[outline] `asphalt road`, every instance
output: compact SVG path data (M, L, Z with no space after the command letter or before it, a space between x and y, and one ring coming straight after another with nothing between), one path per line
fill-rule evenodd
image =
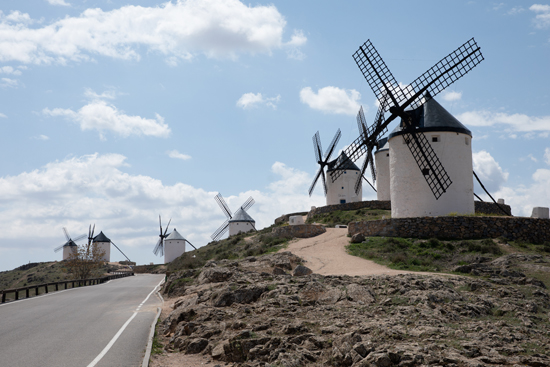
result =
M0 305L0 366L21 367L134 367L141 366L151 325L156 315L157 307L162 303L153 291L165 276L148 274L112 280L109 283L55 292L42 296ZM120 336L112 343L118 332ZM111 348L106 350L110 342Z

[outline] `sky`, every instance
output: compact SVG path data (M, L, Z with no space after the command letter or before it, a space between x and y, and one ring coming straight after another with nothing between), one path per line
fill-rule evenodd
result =
M515 216L530 216L533 206L550 207L550 3L518 1L298 1L179 0L165 1L139 0L2 0L0 6L0 272L31 262L61 260L62 255L52 250L64 242L63 226L75 237L86 232L92 223L138 264L163 262L152 252L159 235L158 215L197 247L205 245L226 218L213 198L219 191L233 212L251 196L257 201L248 212L256 221L256 228L269 227L277 216L323 205L325 200L320 183L310 198L307 192L317 168L311 138L318 130L325 149L339 127L343 133L337 149L341 149L358 137L355 115L362 105L368 122L375 120L376 99L351 56L369 38L399 83L405 85L474 36L486 60L435 98L472 131L474 169L495 198L504 198ZM373 200L377 195L364 183L363 200ZM125 260L114 249L111 260ZM476 194L488 199L476 185Z

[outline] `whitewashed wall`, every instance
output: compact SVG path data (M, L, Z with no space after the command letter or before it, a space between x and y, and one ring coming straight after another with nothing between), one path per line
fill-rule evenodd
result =
M104 251L104 254L101 260L103 261L110 262L110 248L111 250L110 242L96 242L96 244L98 247L100 251Z
M245 233L250 231L254 229L251 223L249 222L230 222L229 225L229 236L235 235L241 233L239 232Z
M356 202L362 200L362 184L357 195L354 190L356 181L359 176L360 172L355 170L347 170L333 183L329 172L327 175L327 205L341 204L341 200L345 200L345 203Z
M71 253L77 249L77 247L65 246L63 248L63 260L67 260L70 257Z
M376 178L377 200L386 201L391 201L390 178L390 166L389 149L384 149L376 152L374 156L375 162L376 174Z
M185 253L185 249L186 241L182 240L164 240L164 264L169 263L176 259L184 253Z
M450 177L453 183L440 198L436 200L414 159L408 147L404 142L403 136L399 135L389 139L390 153L390 184L392 208L392 218L431 216L446 215L453 212L460 214L474 214L473 177L471 139L470 135L454 132L426 132L426 136ZM439 136L439 142L432 142L432 136Z

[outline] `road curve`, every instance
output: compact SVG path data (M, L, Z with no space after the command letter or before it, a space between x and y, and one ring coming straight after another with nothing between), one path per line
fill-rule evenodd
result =
M163 279L164 275L138 275L131 277L113 280L104 284L61 291L33 298L0 305L0 365L14 367L80 367L128 367L141 366L150 328L156 314L156 308L162 303L152 291ZM111 349L105 349L112 342ZM120 336L113 342L118 332Z

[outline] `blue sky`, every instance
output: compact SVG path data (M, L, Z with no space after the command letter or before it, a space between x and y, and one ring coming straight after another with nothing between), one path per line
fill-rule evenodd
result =
M495 197L503 197L517 215L530 216L532 206L550 206L550 7L549 3L466 1L288 1L243 3L236 0L170 1L62 0L2 1L0 8L0 211L0 270L7 270L31 261L60 260L61 254L52 250L63 242L64 225L74 236L85 232L92 222L138 263L160 262L152 253L158 235L157 215L172 219L172 225L196 246L208 244L209 236L225 219L213 198L220 191L234 212L250 195L257 201L249 211L259 228L270 225L277 216L324 204L321 185L311 198L306 194L316 169L311 138L319 129L325 149L339 127L342 131L339 150L358 136L355 115L362 104L368 121L373 121L376 110L375 98L351 56L365 40L371 39L398 82L407 84L470 38L474 36L486 60L435 98L473 131L474 168ZM365 201L376 197L366 184L363 190ZM123 260L122 255L113 254L113 260Z

